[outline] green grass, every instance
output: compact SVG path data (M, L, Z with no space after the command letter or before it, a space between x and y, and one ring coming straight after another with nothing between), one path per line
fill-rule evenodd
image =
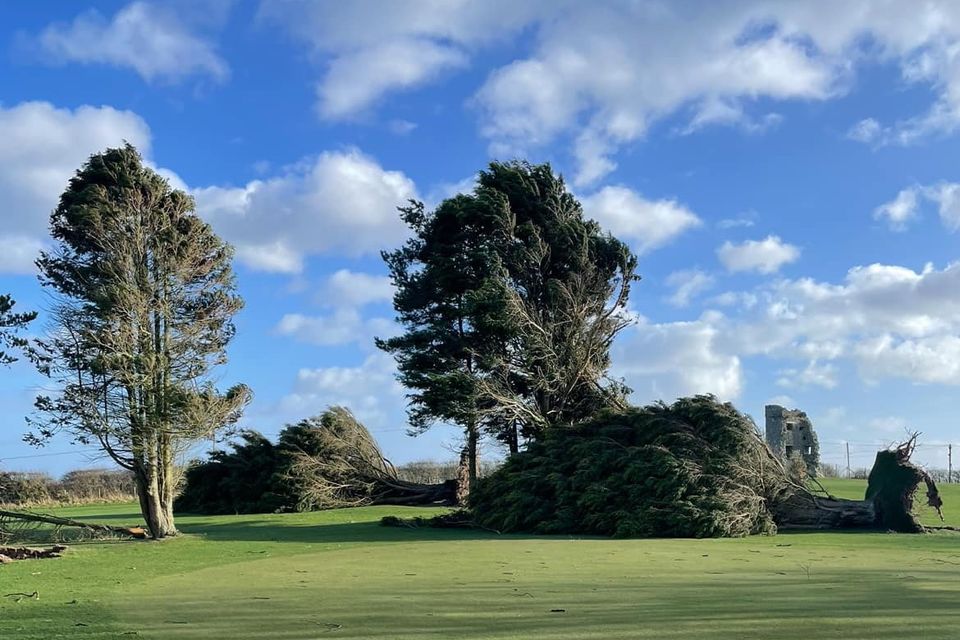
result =
M318 638L545 638L563 640L637 638L956 638L960 633L960 535L948 533L913 536L876 533L799 533L734 540L608 540L494 535L485 532L383 528L376 523L384 514L427 515L431 510L376 507L309 514L179 518L184 535L171 541L73 545L64 559L0 565L0 594L39 591L39 600L0 598L0 638L21 640L59 638L253 639ZM133 505L72 508L62 512L92 520L131 524L137 520ZM944 487L948 521L960 525L960 486ZM838 496L861 497L864 482L832 480L827 487Z

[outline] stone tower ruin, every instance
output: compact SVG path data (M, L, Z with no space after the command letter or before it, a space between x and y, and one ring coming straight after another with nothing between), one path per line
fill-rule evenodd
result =
M812 424L806 414L799 410L790 410L778 405L766 405L765 410L765 431L766 441L772 452L785 462L799 456L806 464L808 475L815 478L818 474L820 458L818 438Z

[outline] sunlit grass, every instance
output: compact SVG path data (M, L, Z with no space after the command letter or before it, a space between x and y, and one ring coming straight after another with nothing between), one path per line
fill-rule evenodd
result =
M771 638L955 638L960 627L960 535L946 533L920 536L867 533L790 534L734 540L613 540L500 536L484 532L380 527L377 522L384 514L424 515L431 510L377 507L306 514L179 518L185 536L168 541L76 545L61 559L0 566L0 594L38 591L41 598L0 601L0 638L296 638ZM77 507L63 511L75 517L130 524L137 522L134 505ZM827 487L839 496L861 497L863 482L833 481ZM960 490L944 487L948 521L959 522L950 505L960 506Z

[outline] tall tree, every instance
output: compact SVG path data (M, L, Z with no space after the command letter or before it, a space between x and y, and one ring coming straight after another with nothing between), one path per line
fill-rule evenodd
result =
M236 421L251 394L242 384L221 395L209 380L212 369L226 361L225 349L234 334L233 316L243 305L235 292L231 249L194 212L193 200L146 166L131 145L94 155L72 178L50 220L55 247L38 260L42 283L55 292L51 331L35 348L40 370L56 382L59 393L37 398L36 431L28 436L38 443L63 430L82 443L96 443L120 466L134 472L142 514L154 539L176 534L172 502L178 480L175 456L197 441Z
M26 312L16 313L12 311L16 303L9 295L0 295L0 365L8 365L16 361L17 357L11 351L27 348L28 344L27 340L17 335L17 332L25 328L37 316L36 312Z
M410 419L417 431L437 421L453 422L465 428L471 485L476 476L476 443L483 428L516 452L521 438L535 437L547 426L584 420L601 408L620 403L627 388L608 378L610 344L627 323L626 304L635 275L636 259L626 245L602 231L597 223L585 218L581 207L549 165L494 163L480 173L475 191L448 199L428 214L419 202L401 210L413 236L399 251L383 253L398 291L393 299L404 334L377 344L397 358L400 380L410 391Z
M638 280L636 257L626 244L602 230L597 222L586 218L580 204L548 164L532 165L524 162L493 163L479 175L476 194L496 194L504 204L498 207L502 237L498 243L499 272L487 282L497 303L487 305L497 316L484 322L498 325L508 341L498 348L486 351L478 384L486 421L506 442L516 441L518 427L526 438L534 437L552 425L577 423L590 418L603 407L622 406L629 388L609 376L611 345L618 334L631 323L627 304L632 284Z
M461 195L444 201L434 212L427 213L422 203L414 202L401 210L402 217L412 231L412 237L400 249L382 254L397 290L394 299L398 320L405 330L404 334L385 340L377 339L378 347L394 355L398 363L399 379L410 391L408 414L413 433L421 433L439 420L463 427L469 484L473 486L477 478L481 407L477 389L477 356L487 338L474 323L484 301L478 294L493 271L496 255L493 243L498 235L491 232L498 220L485 200L473 196Z

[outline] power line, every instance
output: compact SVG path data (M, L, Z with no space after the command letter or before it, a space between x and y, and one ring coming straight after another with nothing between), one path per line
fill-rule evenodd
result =
M71 451L34 454L30 455L13 456L0 458L0 462L15 460L31 459L35 458L52 457L57 456L72 455L80 453L88 453L101 451L99 449L93 448L89 448L87 449L82 449Z

